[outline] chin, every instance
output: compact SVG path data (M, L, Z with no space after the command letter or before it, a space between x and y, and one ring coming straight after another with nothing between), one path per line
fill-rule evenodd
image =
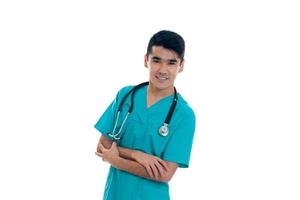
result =
M152 80L150 81L152 85L154 85L157 89L162 90L166 89L172 86L172 82L171 84L169 80L168 80L162 83L158 81L157 82L156 78L154 78L155 80Z

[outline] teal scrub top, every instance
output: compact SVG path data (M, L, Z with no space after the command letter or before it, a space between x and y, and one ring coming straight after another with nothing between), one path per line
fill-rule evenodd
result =
M182 96L178 92L178 101L176 107L169 125L169 134L165 137L159 135L158 130L164 122L173 100L173 95L168 96L160 100L147 109L147 85L136 91L134 98L134 106L132 111L123 127L121 134L122 138L119 142L118 146L141 151L159 157L164 160L176 163L182 168L188 168L195 129L195 117L194 113ZM159 182L137 176L115 168L111 166L107 177L103 200L154 200L152 199L166 200L170 199L169 192L169 187L168 183ZM112 132L115 123L117 111L120 102L133 86L128 86L121 89L114 100L102 115L95 125L95 128L108 139L113 140L108 134ZM119 120L117 127L118 131L130 106L131 98L128 98L123 105Z

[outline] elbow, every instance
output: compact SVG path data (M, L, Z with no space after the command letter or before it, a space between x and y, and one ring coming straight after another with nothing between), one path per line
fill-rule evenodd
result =
M164 175L162 175L159 180L161 182L167 183L171 181L172 177L172 175L168 174Z
M168 167L166 168L169 170L164 171L166 172L160 173L159 179L158 181L166 183L170 182L178 167L178 164L177 163L173 163L168 161L165 161Z
M172 166L171 164L169 167L170 169L165 172L167 173L160 174L162 175L158 178L160 179L159 181L166 183L170 182L172 178L175 173L178 166L176 165Z

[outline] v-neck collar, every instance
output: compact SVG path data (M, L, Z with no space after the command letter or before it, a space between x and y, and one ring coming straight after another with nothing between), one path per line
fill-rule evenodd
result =
M148 108L147 104L148 106L148 102L147 98L148 92L147 93L149 85L146 85L143 89L144 103L144 107L146 111L150 111L155 109L158 105L164 102L169 101L170 98L173 98L174 95L173 94L162 98L154 103L150 106Z

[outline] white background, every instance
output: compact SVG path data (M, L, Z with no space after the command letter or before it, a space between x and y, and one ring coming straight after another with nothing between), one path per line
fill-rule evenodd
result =
M214 200L264 200L269 199L300 200L300 104L299 80L300 30L300 8L296 1L270 1L264 0L242 1L153 1L80 1L76 0L24 1L5 0L0 3L0 168L0 199L6 200L17 199L49 199L96 200L102 198L108 165L94 155L99 134L93 127L118 90L125 85L134 84L147 80L148 72L143 66L143 59L149 38L156 32L162 29L174 30L186 39L186 60L185 71L179 75L176 84L177 89L188 101L196 113L197 125L189 169L179 169L170 184L172 200L189 199Z

